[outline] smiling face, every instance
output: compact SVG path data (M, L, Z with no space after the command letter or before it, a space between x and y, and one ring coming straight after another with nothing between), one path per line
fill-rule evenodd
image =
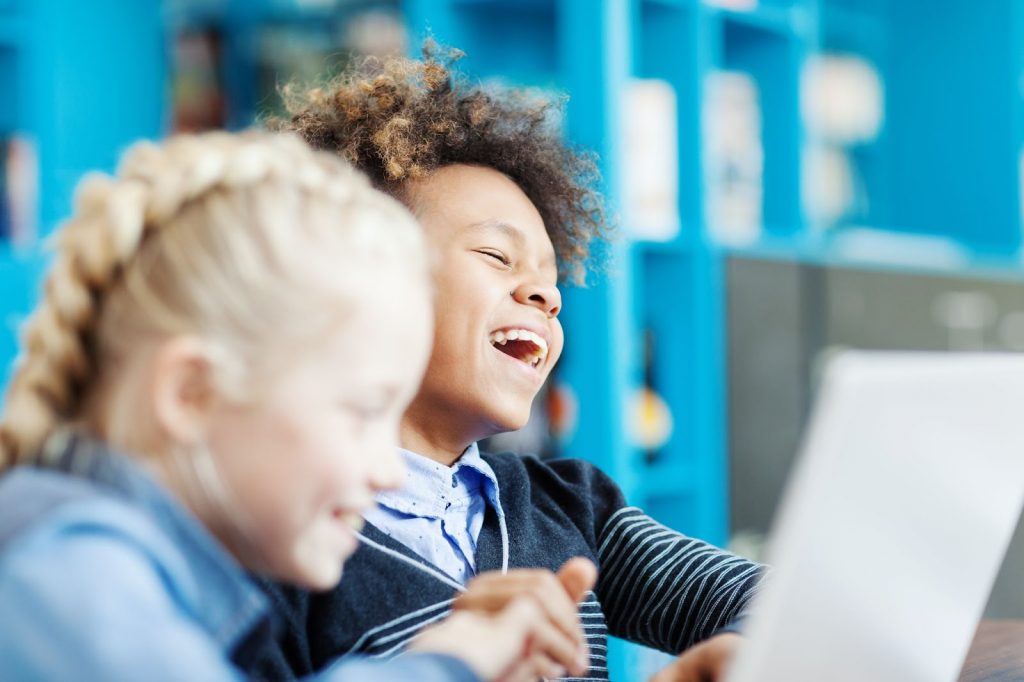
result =
M373 503L373 496L379 490L396 486L402 480L403 468L397 453L399 420L419 385L429 352L431 315L428 284L419 272L415 277L394 266L371 274L376 286L365 288L350 314L336 330L311 348L296 349L297 359L261 400L245 404L223 403L212 416L209 444L242 523L247 546L238 552L254 570L313 589L331 588L340 578L343 562L356 548L355 530L362 526L361 513Z
M469 443L500 432L521 428L529 418L531 403L561 354L564 337L557 317L561 306L555 252L539 213L519 187L506 176L489 168L453 164L407 186L408 197L419 217L437 259L435 266L436 308L434 346L423 385L402 422L403 446L438 459L455 459Z

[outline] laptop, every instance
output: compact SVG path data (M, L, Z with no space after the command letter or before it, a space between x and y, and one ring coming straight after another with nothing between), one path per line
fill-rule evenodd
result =
M802 452L791 477L771 536L767 559L773 569L764 590L755 598L743 645L726 677L727 681L930 682L956 680L1024 503L1024 356L992 354L855 353L841 353L827 365Z

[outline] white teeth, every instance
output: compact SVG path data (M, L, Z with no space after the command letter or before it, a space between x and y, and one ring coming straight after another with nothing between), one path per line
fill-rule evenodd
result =
M537 334L531 331L523 329L512 329L507 331L498 331L494 332L490 335L489 340L492 344L499 344L504 345L509 341L528 341L533 343L538 348L535 352L528 356L520 359L533 367L539 367L548 354L548 345L544 338Z
M520 331L519 338L529 340L536 344L545 356L547 352L547 343L541 336L529 331Z

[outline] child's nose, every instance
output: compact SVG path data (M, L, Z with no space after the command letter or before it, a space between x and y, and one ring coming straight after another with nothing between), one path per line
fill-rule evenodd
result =
M512 295L517 302L535 307L541 310L549 317L554 317L559 314L561 307L561 296L557 286L532 283L522 283L513 290Z

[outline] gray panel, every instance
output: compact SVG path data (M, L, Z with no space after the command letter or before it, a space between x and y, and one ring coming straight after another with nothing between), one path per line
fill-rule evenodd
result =
M764 533L769 526L795 453L814 389L814 371L825 349L832 347L898 350L1024 350L1024 283L934 276L890 271L825 269L781 262L732 258L728 268L729 427L731 474L731 514L733 531ZM1024 618L1024 527L1022 523L1011 545L986 612L989 617Z

